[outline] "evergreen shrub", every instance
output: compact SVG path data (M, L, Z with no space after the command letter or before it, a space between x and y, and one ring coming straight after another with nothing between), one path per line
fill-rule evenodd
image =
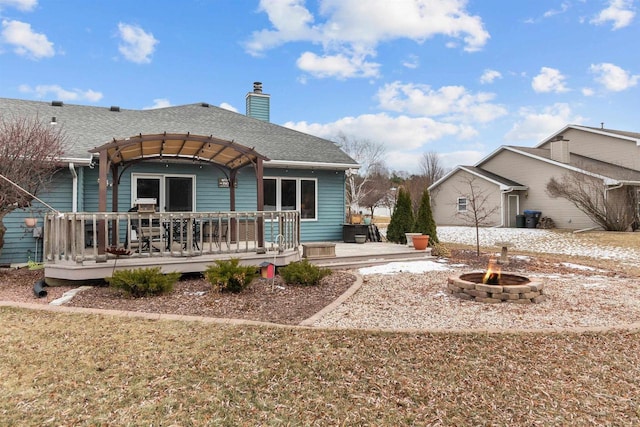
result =
M113 276L105 279L110 286L122 290L127 294L135 298L147 296L163 294L173 291L173 287L176 281L180 279L181 273L177 272L163 274L160 267L155 267L151 268L145 268L121 270L114 272Z
M414 221L412 206L410 194L402 188L399 188L396 205L387 229L387 240L396 243L406 244L407 242L405 233L413 231Z
M280 275L287 284L299 284L307 286L313 286L318 285L323 278L331 274L331 270L327 268L321 268L310 263L306 258L301 261L293 262L284 267L280 268L279 271Z
M247 266L239 265L239 258L233 258L229 260L216 260L215 265L209 266L205 272L205 276L212 286L221 292L229 292L238 293L245 289L257 275L258 266Z

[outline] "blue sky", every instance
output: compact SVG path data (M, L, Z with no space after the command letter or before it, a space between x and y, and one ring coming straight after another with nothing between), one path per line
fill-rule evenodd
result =
M262 81L264 92L271 95L271 122L334 140L340 134L385 144L389 169L416 172L421 154L432 150L440 154L444 165L472 164L504 144L531 146L570 123L640 132L640 73L638 0L270 0L0 0L0 97L4 97L139 109L205 102L245 113L245 96L254 81Z

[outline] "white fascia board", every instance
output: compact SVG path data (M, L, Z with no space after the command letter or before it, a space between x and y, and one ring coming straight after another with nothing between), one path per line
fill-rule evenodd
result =
M640 139L635 138L619 134L608 132L605 130L601 130L589 128L577 125L568 125L564 127L564 128L548 137L540 143L533 148L538 148L543 145L549 142L558 135L563 133L569 129L574 129L595 134L626 140L633 142L638 146L640 146Z
M339 170L359 169L361 166L358 164L349 164L339 163L319 162L294 161L271 160L264 162L264 167L273 168L312 169Z
M451 176L463 167L461 166L456 166L455 168L450 171L442 177L430 185L430 186L426 189L430 191L445 181Z
M498 186L501 190L518 189L519 189L525 190L529 188L525 186L509 186L488 177L484 175L478 173L472 170L470 170L463 166L461 169L488 182L489 182Z

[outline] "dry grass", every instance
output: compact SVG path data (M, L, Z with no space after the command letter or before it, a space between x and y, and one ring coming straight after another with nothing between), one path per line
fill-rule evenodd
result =
M577 425L640 425L640 331L614 331L603 333L496 334L476 333L398 333L243 326L55 313L0 307L0 376L4 381L0 393L0 425L206 425L239 426L272 425L511 425ZM639 245L636 233L625 235L584 233L585 245L589 239L611 239L611 246ZM602 260L552 255L547 262L567 261L602 267ZM640 268L626 273L640 275Z
M236 326L76 315L2 308L0 312L2 357L0 371L4 384L0 392L0 417L4 425L418 425L631 425L640 422L639 401L640 339L639 332L614 332L598 334L432 334L378 333Z

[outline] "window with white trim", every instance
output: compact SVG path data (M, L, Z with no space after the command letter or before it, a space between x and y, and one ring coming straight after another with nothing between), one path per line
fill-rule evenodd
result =
M458 197L457 200L457 212L466 212L467 210L468 199L465 197Z
M317 218L317 179L295 178L264 178L264 211L287 210L295 210L299 211L302 219L312 220Z
M132 174L132 206L138 198L152 198L157 200L157 210L161 212L186 212L195 211L195 175L172 175L150 174Z

